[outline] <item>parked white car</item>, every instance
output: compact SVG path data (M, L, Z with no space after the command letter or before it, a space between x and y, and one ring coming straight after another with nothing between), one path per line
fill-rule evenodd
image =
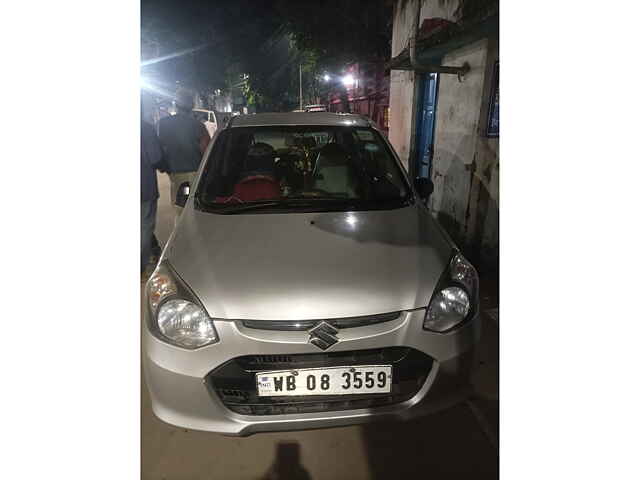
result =
M147 284L143 345L143 363L153 411L163 421L180 427L234 435L351 425L382 418L411 419L461 402L470 392L469 379L481 326L477 274L423 204L434 188L430 180L421 177L412 183L390 143L367 118L352 114L314 113L266 113L233 117L210 143L194 182L181 184L174 201L184 209L159 263Z
M316 104L312 105L307 105L304 107L304 111L307 112L327 112L328 110L326 106L324 105L319 104Z

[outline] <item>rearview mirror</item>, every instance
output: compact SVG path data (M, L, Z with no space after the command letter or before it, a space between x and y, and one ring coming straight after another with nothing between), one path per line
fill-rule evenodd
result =
M190 192L190 182L183 182L179 187L176 193L175 205L180 207L184 207L188 199Z
M418 194L422 199L427 200L434 190L434 185L431 179L423 177L417 177L414 181L414 186Z

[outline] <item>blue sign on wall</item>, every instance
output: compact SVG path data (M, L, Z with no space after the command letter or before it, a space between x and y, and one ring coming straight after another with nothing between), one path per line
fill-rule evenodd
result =
M499 137L499 62L496 61L494 69L493 81L487 124L487 131L486 133L487 137Z

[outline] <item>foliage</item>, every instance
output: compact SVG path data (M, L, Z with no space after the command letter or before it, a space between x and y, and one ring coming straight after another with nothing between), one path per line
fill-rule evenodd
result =
M166 0L142 0L141 49L143 60L198 47L195 51L143 68L146 73L162 78L168 88L175 87L176 82L203 93L219 88L241 91L258 111L295 109L299 102L299 69L302 65L304 103L314 103L316 98L323 96L326 87L317 78L323 71L338 72L354 61L389 57L392 10L384 0L317 0L313 2L294 0L184 0L177 2Z
M387 2L380 0L318 0L312 3L287 0L277 0L276 7L278 14L282 16L286 30L291 33L297 47L304 51L313 52L320 67L333 70L357 61L379 59L386 59L390 54L390 47L392 20L392 9Z

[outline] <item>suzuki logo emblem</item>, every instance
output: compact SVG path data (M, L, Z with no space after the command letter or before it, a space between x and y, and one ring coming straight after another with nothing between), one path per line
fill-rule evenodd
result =
M309 343L314 345L323 350L325 350L340 341L336 336L339 330L325 321L323 321L308 331L310 336Z

